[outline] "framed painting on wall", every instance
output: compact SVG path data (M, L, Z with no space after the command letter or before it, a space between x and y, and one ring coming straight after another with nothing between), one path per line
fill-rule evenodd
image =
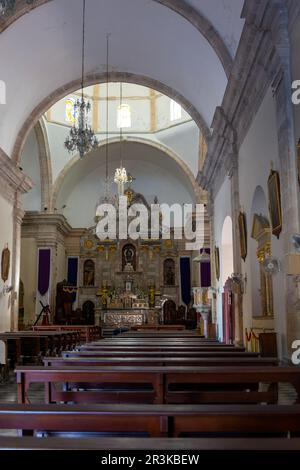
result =
M280 182L279 173L271 168L271 171L268 180L268 186L269 208L271 222L272 232L278 239L282 229L282 220L281 201L280 186Z
M7 281L9 276L10 262L10 250L8 249L8 245L6 245L2 252L1 263L1 277L4 282L6 282Z
M247 256L247 230L246 219L246 215L244 212L240 212L239 214L238 221L239 227L240 247L241 257L245 262L245 260Z

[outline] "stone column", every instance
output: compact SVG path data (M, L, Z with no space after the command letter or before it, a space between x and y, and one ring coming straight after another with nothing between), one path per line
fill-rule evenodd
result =
M231 210L233 230L233 259L234 273L238 274L242 274L239 232L239 223L238 219L240 210L239 185L238 162L238 157L237 153L235 153L228 156L231 164L228 174L230 179L231 189ZM234 341L236 345L241 346L243 343L243 322L242 301L236 302L235 309L235 336Z
M209 307L201 307L199 310L204 323L204 337L207 338L209 337L209 327L208 329L209 321L209 315L210 311Z
M24 215L24 212L21 208L20 195L17 191L13 211L13 236L12 259L12 280L13 290L11 300L11 330L13 331L18 330L18 321L19 299L20 270L21 246L21 226Z
M294 122L293 105L291 99L291 87L290 50L288 28L288 12L283 8L279 8L279 13L276 20L272 37L278 57L277 72L272 84L273 92L276 105L278 143L280 166L282 221L282 231L281 236L283 240L283 249L286 256L294 251L291 240L292 234L299 233L299 187L297 178L296 149L296 144L294 130ZM285 272L284 279L283 293L285 293L287 338L284 334L281 340L281 344L283 356L289 356L292 341L300 338L300 318L296 305L297 296L295 286L296 277Z

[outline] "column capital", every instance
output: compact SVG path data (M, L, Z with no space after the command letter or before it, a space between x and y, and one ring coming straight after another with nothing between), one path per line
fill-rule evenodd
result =
M8 202L15 203L16 194L24 194L28 192L32 188L34 184L32 180L10 159L4 151L0 147L0 193Z

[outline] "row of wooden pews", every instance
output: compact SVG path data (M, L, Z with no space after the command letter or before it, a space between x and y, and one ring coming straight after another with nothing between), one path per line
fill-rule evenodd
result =
M294 387L297 397L296 402L300 403L300 371L298 367L279 365L277 358L261 358L258 354L246 352L244 348L225 344L203 338L195 334L173 331L160 333L148 330L145 337L144 332L132 331L113 338L108 338L77 345L73 351L63 351L60 357L44 357L43 366L17 366L16 371L19 404L1 406L0 417L0 429L19 429L24 434L34 435L41 432L45 435L60 436L60 446L64 440L61 432L98 432L112 435L109 445L114 446L115 433L137 435L136 448L140 449L145 435L150 439L160 437L171 446L174 439L181 438L187 443L193 441L195 446L211 445L211 437L221 443L226 436L229 448L238 448L238 437L246 439L256 437L259 446L266 437L276 437L278 443L284 437L283 447L290 445L288 437L293 437L294 448L300 449L297 437L300 432L300 404L286 406L278 404L278 385L286 382ZM44 383L44 405L30 403L29 392L33 383ZM27 442L34 442L35 438L31 436ZM0 438L0 448L4 444ZM179 447L185 446L180 442Z
M46 331L42 332L28 331L8 332L0 333L0 341L5 352L4 357L4 364L14 367L16 365L26 362L31 362L35 363L40 362L41 358L48 355L59 355L64 350L71 350L80 344L81 340L80 333L76 330L71 330L69 331Z

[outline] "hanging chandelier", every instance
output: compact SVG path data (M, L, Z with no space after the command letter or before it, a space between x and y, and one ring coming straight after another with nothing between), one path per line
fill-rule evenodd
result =
M16 0L0 0L0 16L5 16L5 15L13 12L15 8L16 4ZM26 0L26 4L30 5L34 3L35 0Z
M77 100L74 105L74 116L77 116L77 123L75 122L70 131L69 135L65 141L65 146L69 153L77 151L81 158L92 149L96 149L99 144L98 140L88 122L88 116L91 109L90 102L85 100L84 95L84 81L85 49L85 20L86 0L83 0L83 14L82 37L82 67L81 90L81 98Z
M122 138L123 124L121 118L119 123L120 129L120 167L115 170L114 181L118 186L118 192L119 196L123 196L124 194L124 189L125 185L128 181L127 171L126 170L124 166L123 168L122 155ZM120 82L120 104L119 109L122 110L122 82Z

